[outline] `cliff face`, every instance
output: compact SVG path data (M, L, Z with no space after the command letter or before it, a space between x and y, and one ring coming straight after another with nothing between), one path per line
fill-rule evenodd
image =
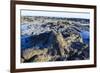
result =
M66 18L61 18L43 17L33 17L25 16L21 18L21 62L36 62L59 61L76 60L82 60L89 59L89 25L89 21L85 22L86 20L82 19L85 21L81 23L81 22L78 21L78 19L74 21L74 19L72 20L70 20ZM88 23L87 25L85 24ZM82 20L81 18L80 20ZM83 25L84 24L86 25Z

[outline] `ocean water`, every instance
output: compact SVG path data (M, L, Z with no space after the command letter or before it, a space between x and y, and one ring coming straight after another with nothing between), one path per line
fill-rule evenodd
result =
M80 34L82 38L84 43L87 44L89 44L90 39L90 35L89 31L81 30Z
M33 37L31 36L23 35L25 36L21 36L21 49L24 49L33 47L34 43L33 45Z
M34 45L33 41L34 42L38 43L35 47L37 46L38 48L38 45L43 48L42 42L43 43L48 39L50 42L44 45L44 46L48 47L47 46L51 44L49 43L53 41L50 41L54 38L53 37L51 38L50 36L53 36L49 34L48 36L48 33L45 34L43 34L42 37L45 41L41 40L44 42L35 41L33 34L32 36L26 35L21 35L21 49L23 49L32 48ZM90 39L90 35L89 31L81 30L80 34L82 38L84 43L89 45L89 39L90 41L89 37ZM21 27L21 31L29 30L28 29L28 25L27 24L23 24ZM41 38L36 38L39 39Z

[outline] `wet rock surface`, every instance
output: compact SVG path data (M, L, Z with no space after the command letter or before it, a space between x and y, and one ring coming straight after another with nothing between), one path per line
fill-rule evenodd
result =
M21 62L25 63L28 62L40 62L57 61L61 61L78 60L84 60L89 59L89 20L84 19L72 19L62 18L44 17L37 17L35 16L31 17L27 16L23 16L21 22ZM81 20L85 21L83 22L81 22Z

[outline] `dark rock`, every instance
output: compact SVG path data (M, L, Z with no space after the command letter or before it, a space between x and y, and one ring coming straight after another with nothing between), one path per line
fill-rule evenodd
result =
M71 47L75 49L79 49L78 50L82 49L85 44L84 44L80 42L72 42Z
M48 54L52 56L56 56L57 54L57 50L53 49L49 49L48 52Z
M29 59L24 61L24 63L29 62L33 62L38 56L39 55L35 55Z
M54 61L66 61L66 57L61 57L63 56L59 57Z

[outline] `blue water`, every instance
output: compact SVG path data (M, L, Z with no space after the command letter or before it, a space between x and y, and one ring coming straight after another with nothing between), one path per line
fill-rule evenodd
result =
M40 47L43 48L44 46L45 48L48 47L48 45L50 45L52 42L53 37L51 37L51 35L45 34L45 35L44 34L41 36L41 38L38 37L28 36L26 34L25 36L21 36L21 47L22 49L34 47L33 46L36 47L37 46L38 47L38 46ZM80 34L83 40L83 41L85 44L89 44L89 38L90 36L88 31L83 31L83 30L80 32ZM34 46L34 43L36 46ZM44 45L43 43L45 43ZM34 39L34 38L36 38ZM43 41L44 40L44 41ZM36 44L35 43L36 43Z
M32 48L32 47L41 49L50 47L53 41L54 37L55 36L51 33L53 32L44 32L46 33L42 33L38 35L34 35L33 37L33 35L29 36L30 35L21 36L21 48L23 49Z
M84 43L86 44L90 44L89 43L90 38L89 40L90 36L90 35L89 31L81 30L80 34L82 38Z
M40 35L39 37L34 37L35 36L23 35L23 36L21 36L21 48L24 49L26 48L27 49L27 48L30 48L34 46L34 47L38 47L38 46L42 48L45 47L45 48L48 46L52 43L52 40L53 40L53 35L51 33L45 33ZM81 30L80 35L82 37L83 41L85 44L89 44L89 40L91 40L89 39L90 38L90 34L89 31ZM21 31L28 30L28 25L27 24L24 24L21 26ZM41 37L40 39L39 37ZM52 36L52 37L51 37ZM35 39L34 39L35 38ZM35 45L35 46L34 46Z
M21 49L29 48L33 47L34 43L33 45L33 38L34 37L30 36L24 35L26 36L21 36Z

